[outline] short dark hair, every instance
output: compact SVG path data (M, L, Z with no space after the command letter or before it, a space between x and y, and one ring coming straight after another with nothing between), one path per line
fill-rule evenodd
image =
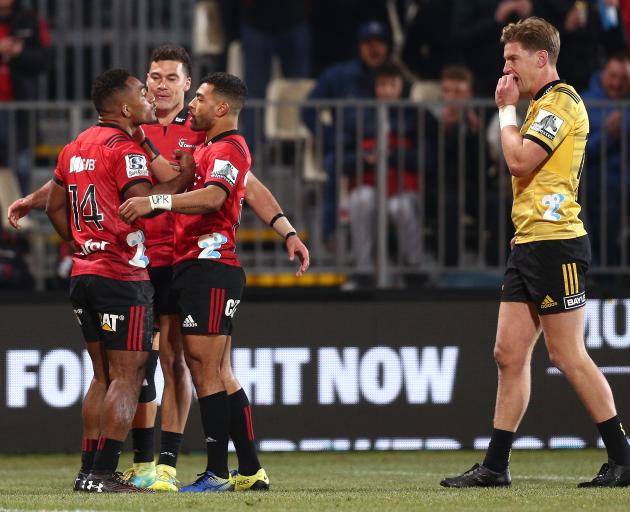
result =
M150 58L150 62L158 62L160 61L169 60L181 62L186 71L187 76L192 76L192 64L190 56L184 47L169 44L165 44L157 47L153 50Z
M441 74L441 80L452 80L461 82L465 82L472 86L474 78L471 70L467 67L463 65L447 65L442 69Z
M403 74L401 68L396 63L391 61L387 61L376 69L375 74L375 78L384 77L398 77L403 78Z
M213 72L202 78L201 83L206 83L214 86L215 92L228 98L231 107L235 108L237 113L243 107L247 93L247 88L245 84L240 78L225 72Z
M92 90L91 95L94 106L99 114L103 113L107 103L114 95L127 89L127 79L131 76L128 70L116 68L107 71L96 77L92 85Z

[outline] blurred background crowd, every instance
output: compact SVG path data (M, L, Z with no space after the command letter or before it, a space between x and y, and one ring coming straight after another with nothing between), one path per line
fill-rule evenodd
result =
M144 78L151 48L167 42L186 46L194 60L193 80L208 71L226 70L245 78L250 96L240 126L254 153L254 169L272 188L302 231L313 255L312 275L300 282L293 279L279 243L246 212L241 232L242 256L253 286L340 286L345 289L380 287L448 286L496 286L513 234L509 217L511 188L502 157L493 94L503 66L500 36L503 25L531 16L541 16L559 28L562 44L558 68L561 77L581 94L589 110L591 133L581 190L584 218L593 241L595 274L619 276L628 270L628 164L630 73L630 0L111 0L0 0L0 168L0 205L4 211L10 202L49 179L60 147L96 118L88 102L91 80L108 67L124 67ZM3 221L0 234L0 286L55 287L67 273L67 254L41 218L34 214L18 235Z

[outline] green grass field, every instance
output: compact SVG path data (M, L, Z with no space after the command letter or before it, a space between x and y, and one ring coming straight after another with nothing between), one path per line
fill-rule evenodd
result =
M140 510L164 512L174 510L259 510L284 510L334 511L351 510L389 512L393 510L534 510L538 511L591 510L630 510L630 488L586 490L576 489L577 482L592 478L605 458L605 451L576 451L516 451L512 458L513 486L509 489L480 489L454 490L441 488L438 483L441 477L463 471L482 458L482 452L395 452L262 454L263 461L271 480L272 490L266 493L226 493L218 495L163 494L147 495L95 495L73 492L71 488L78 466L78 455L62 455L0 456L0 510ZM204 466L205 458L200 455L182 455L177 475L188 484ZM120 468L125 469L130 459L124 455Z

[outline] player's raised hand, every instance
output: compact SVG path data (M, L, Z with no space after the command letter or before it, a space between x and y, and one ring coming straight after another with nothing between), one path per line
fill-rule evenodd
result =
M517 79L512 75L508 74L502 76L498 81L495 93L495 101L498 107L502 107L508 105L517 105L520 95L517 84Z
M171 164L173 167L183 174L190 176L190 183L192 183L194 176L196 168L196 164L193 157L191 153L177 149L173 151L173 157L175 158L175 162Z
M33 207L32 202L28 196L24 197L26 198L21 198L15 201L8 207L7 212L7 217L10 224L13 228L17 230L21 229L21 226L19 224L19 219L27 215L31 211Z
M299 277L303 275L306 272L310 265L309 252L307 248L297 235L293 236L290 236L286 241L287 252L289 261L294 261L296 254L300 262L300 266L295 275Z
M152 210L149 197L132 197L124 202L119 209L119 215L125 223L130 224L134 222L138 218L149 214Z

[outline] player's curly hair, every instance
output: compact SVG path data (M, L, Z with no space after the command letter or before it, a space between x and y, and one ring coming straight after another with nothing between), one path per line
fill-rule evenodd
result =
M219 94L227 98L228 102L235 113L238 113L244 105L247 94L247 88L245 84L240 78L225 72L214 72L202 77L201 84L206 83L214 86L214 91Z
M117 68L106 71L97 77L93 82L91 95L94 106L98 113L102 114L107 106L107 102L116 94L127 89L126 81L131 75L127 70Z
M168 44L164 44L155 48L152 52L150 59L150 62L157 62L167 60L181 62L185 70L186 76L192 76L192 64L190 56L186 50L186 49L180 46Z
M549 56L549 62L555 66L557 62L560 50L560 38L558 30L552 25L544 19L533 16L515 23L511 23L503 28L502 35L500 41L505 44L512 42L520 43L524 49L531 51L546 50Z

